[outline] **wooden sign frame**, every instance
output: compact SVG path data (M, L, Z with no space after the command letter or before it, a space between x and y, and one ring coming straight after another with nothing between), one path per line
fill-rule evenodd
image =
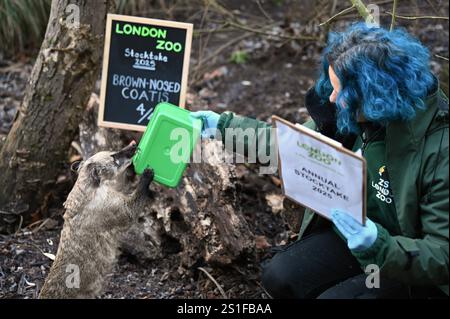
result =
M356 159L362 161L363 172L363 176L362 205L363 209L362 216L363 225L365 225L366 214L367 204L367 163L364 157L360 156L340 145L338 145L339 143L329 138L324 136L320 136L319 133L315 134L312 134L301 125L298 126L278 116L274 115L272 117L272 124L276 131L277 128L277 121L282 123L297 131L321 142L333 148L339 152L343 153ZM329 220L329 217L319 212L304 204L299 202L295 199L287 195L285 191L284 184L282 176L282 168L280 156L279 152L277 152L278 160L278 167L282 190L284 196L288 198L292 201L299 205L307 208L325 218ZM276 145L278 145L278 137L275 133Z
M185 104L187 88L188 77L193 30L193 24L188 23L140 17L114 14L107 14L107 20L105 34L103 57L103 63L101 81L100 101L97 124L101 127L105 127L139 131L144 132L147 126L108 121L104 120L105 104L108 76L109 56L110 52L111 36L112 21L121 21L126 22L146 24L164 27L169 27L182 29L186 29L186 39L184 49L184 54L182 76L181 81L180 96L178 106L185 109Z

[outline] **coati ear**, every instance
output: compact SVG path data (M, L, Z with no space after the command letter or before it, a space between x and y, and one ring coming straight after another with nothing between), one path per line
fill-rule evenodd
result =
M72 172L78 173L80 168L81 168L84 163L82 160L77 160L79 161L76 161L72 163L70 168Z
M98 187L100 184L100 173L98 165L97 165L93 163L89 163L87 167L89 173L89 177L93 186Z

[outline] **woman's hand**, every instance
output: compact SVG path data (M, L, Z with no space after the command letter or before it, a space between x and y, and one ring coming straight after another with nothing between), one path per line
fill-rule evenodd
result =
M220 115L212 111L196 111L198 112L193 112L189 115L194 118L201 119L203 123L202 129L202 133L201 131L203 137L207 137L214 138L216 133L217 126Z
M378 232L376 225L370 220L366 218L366 225L364 226L357 221L347 213L342 211L336 210L332 210L332 220L335 225L342 234L347 239L347 243L350 250L357 251L361 251L367 249L373 245L377 238Z

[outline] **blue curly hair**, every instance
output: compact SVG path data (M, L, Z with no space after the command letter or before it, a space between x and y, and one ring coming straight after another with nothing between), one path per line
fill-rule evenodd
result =
M321 73L315 87L316 92L323 101L328 100L333 90L329 77L328 70L330 64L340 81L340 90L336 98L337 116L337 127L340 134L359 133L359 128L356 120L360 111L367 120L385 125L391 120L411 120L415 115L417 110L425 108L424 99L435 84L435 79L429 67L430 54L427 48L405 30L400 28L391 31L381 28L367 26L364 22L351 25L345 32L330 32L327 45L323 53L321 63Z

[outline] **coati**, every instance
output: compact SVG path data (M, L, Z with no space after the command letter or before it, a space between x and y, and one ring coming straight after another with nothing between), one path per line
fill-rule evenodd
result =
M88 159L75 164L73 168L78 172L78 178L65 203L64 224L56 257L40 293L40 298L93 298L101 292L103 279L113 268L118 252L120 238L135 221L142 210L149 195L149 185L153 179L153 171L147 168L140 178L135 189L133 180L135 175L131 159L136 150L136 145L133 141L130 145L118 152L99 152Z

